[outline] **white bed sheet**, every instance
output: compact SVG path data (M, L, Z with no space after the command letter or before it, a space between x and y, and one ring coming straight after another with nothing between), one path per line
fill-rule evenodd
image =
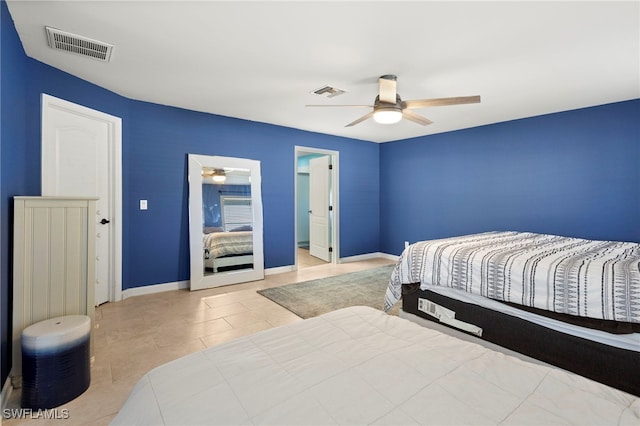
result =
M523 361L415 324L367 307L352 307L245 337L189 355L154 369L141 379L114 420L112 425L167 424L185 425L192 424L269 424L288 425L315 424L414 424L499 424L504 425L523 424L638 425L640 421L640 398L564 371Z

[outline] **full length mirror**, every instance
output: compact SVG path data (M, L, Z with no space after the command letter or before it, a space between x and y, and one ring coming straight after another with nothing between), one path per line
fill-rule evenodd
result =
M239 158L188 154L190 254L190 289L195 290L255 280L264 278L264 263L262 233L262 211L260 161Z

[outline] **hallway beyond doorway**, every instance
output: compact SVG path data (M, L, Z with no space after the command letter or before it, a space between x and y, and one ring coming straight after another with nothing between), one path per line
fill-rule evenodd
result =
M306 268L311 266L324 265L328 263L316 257L310 255L308 247L306 248L298 247L298 269Z

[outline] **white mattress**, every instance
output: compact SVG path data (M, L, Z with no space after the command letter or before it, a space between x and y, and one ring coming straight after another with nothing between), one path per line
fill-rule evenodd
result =
M615 334L593 329L583 327L571 324L512 307L503 303L477 295L449 288L437 286L425 285L424 289L434 292L453 299L487 308L529 321L560 332L600 343L619 348L640 352L640 333L620 334Z
M640 421L640 398L558 369L522 361L473 343L461 340L370 308L354 307L340 310L293 324L265 331L189 355L154 369L141 379L112 423L116 425L157 424L249 425L254 424L298 425L305 424L391 424L396 425L459 424L543 425L560 424L639 425Z

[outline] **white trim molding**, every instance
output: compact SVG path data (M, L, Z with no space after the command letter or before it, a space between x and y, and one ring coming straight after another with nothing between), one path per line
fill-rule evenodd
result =
M289 266L284 266L265 269L265 275L273 275L283 273L292 272L296 270L296 269L295 265L287 265Z
M169 291L189 289L190 288L190 284L189 280L165 283L129 288L122 291L122 300L132 297ZM341 263L353 262L382 258L397 261L399 256L378 252L377 252L353 256L339 259ZM291 272L295 272L297 269L295 265L286 265L288 266L283 266L265 269L265 275L272 275Z
M360 261L369 260L379 258L383 258L395 261L399 260L399 256L389 254L380 252L371 253L346 257L339 260L344 263Z
M123 290L122 293L122 298L123 300L131 297L151 294L177 290L189 289L189 280L175 282L165 283L135 287Z

